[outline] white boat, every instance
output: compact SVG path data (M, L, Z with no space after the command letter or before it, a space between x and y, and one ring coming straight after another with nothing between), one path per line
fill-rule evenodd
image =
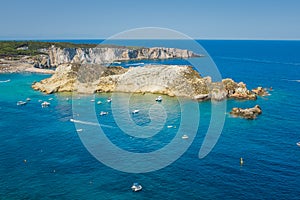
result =
M157 102L161 102L162 101L162 97L160 96L159 95L156 99Z
M108 104L109 103L113 100L109 97L108 99L107 99Z
M108 115L108 112L101 111L100 114L100 116L107 115Z
M50 103L46 101L45 101L42 103L41 104L42 107L46 107L50 106Z
M17 104L17 106L22 106L27 104L27 102L22 101L18 101Z
M32 101L31 100L30 98L26 98L27 103L28 101Z
M100 101L97 102L98 105L103 103Z
M54 99L52 98L47 99L50 101L51 101Z
M187 139L190 138L186 135L183 135L182 138L183 139Z
M132 188L131 186L132 191L137 192L142 190L142 186L138 183L133 183Z
M296 145L300 147L300 142L295 143L298 144Z
M173 126L172 125L168 125L167 128L172 128Z
M1 80L0 83L4 83L12 81L9 79L6 80Z
M89 100L92 102L95 102L95 100L93 99Z
M135 109L137 110L134 110L133 109L132 114L136 114L139 113L139 110Z

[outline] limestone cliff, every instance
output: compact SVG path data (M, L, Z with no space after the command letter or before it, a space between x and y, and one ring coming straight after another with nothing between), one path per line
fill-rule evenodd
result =
M180 58L184 58L197 57L201 56L194 53L192 51L174 48L155 47L151 48L139 48L117 47L113 47L79 48L60 48L53 46L47 50L49 57L51 66L57 66L61 64L70 63L78 63L85 64L83 63L97 64L110 63L116 61L140 60L147 59L161 59Z
M191 98L199 100L213 99L214 100L221 100L230 97L234 98L237 97L247 99L255 99L256 95L250 92L243 83L236 83L231 79L225 79L221 82L216 83L212 82L210 77L201 77L198 72L194 70L191 66L165 65L150 65L142 67L133 67L129 68L115 67L104 67L100 65L92 64L81 65L77 64L66 64L64 65L60 65L53 76L40 82L36 82L32 86L35 90L39 90L46 93L74 91L82 93L107 92L153 93L164 94L171 96L179 96Z

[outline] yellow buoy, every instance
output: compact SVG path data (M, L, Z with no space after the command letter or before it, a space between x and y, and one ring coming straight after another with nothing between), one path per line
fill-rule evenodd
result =
M243 165L244 162L242 156L240 159L240 165Z

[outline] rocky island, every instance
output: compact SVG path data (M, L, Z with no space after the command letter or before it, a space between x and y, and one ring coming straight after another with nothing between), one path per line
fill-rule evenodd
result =
M44 92L48 94L56 92L71 92L75 91L81 93L112 92L154 93L191 98L197 100L222 100L226 98L243 99L255 100L258 95L266 95L265 91L259 87L251 91L246 86L243 82L238 83L230 79L224 79L220 82L213 82L210 77L202 77L192 66L182 65L151 65L140 67L136 67L124 68L120 66L109 67L109 63L133 60L167 59L199 57L203 56L188 50L183 49L159 47L145 48L147 47L130 47L111 45L98 45L86 44L86 45L67 43L29 42L0 42L0 72L15 72L26 71L48 73L54 73L51 77L32 84L32 88Z
M71 92L75 91L81 93L111 92L152 93L163 94L171 96L177 96L186 97L198 100L206 100L210 99L215 100L222 100L226 98L245 99L256 99L256 94L247 89L246 85L243 82L237 83L230 79L223 79L222 82L212 82L211 77L201 77L199 73L190 66L182 65L151 65L140 67L132 67L128 68L118 67L108 67L92 64L78 65L80 64L63 64L56 68L55 74L51 77L35 83L32 85L33 89L42 91L49 94L56 92Z

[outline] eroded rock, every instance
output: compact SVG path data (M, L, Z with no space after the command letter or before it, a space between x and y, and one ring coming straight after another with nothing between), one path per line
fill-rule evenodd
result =
M230 114L237 117L241 117L247 119L256 119L258 115L262 114L262 111L259 105L257 105L252 108L248 108L244 109L235 107L231 110Z

